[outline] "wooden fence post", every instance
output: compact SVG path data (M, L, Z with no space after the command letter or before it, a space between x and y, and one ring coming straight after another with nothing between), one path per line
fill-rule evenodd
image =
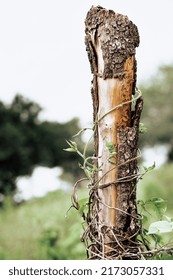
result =
M91 209L88 214L88 228L85 234L89 240L87 251L89 259L140 259L140 245L137 240L137 236L140 230L139 216L137 212L136 201L137 159L137 145L140 115L142 110L142 98L135 95L136 73L135 49L139 44L139 37L137 28L128 18L111 10L107 10L99 6L95 7L92 6L87 15L85 23L86 27L86 35L85 39L86 47L93 75L92 88L92 93L94 113L94 136L97 171L94 176L93 181L93 185L90 192Z

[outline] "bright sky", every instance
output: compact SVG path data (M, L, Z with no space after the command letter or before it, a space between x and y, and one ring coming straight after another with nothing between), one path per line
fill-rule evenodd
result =
M141 40L140 46L137 50L138 72L138 82L149 77L156 69L160 64L173 62L173 37L172 33L173 23L173 0L167 0L102 0L98 1L90 0L67 0L60 1L56 0L0 0L0 36L1 40L0 47L0 99L4 102L10 102L17 92L39 103L44 109L42 114L42 118L57 121L67 121L76 116L80 118L83 124L86 124L92 120L92 103L90 93L90 85L91 79L90 68L84 43L84 22L87 12L92 5L100 5L126 15L138 26Z

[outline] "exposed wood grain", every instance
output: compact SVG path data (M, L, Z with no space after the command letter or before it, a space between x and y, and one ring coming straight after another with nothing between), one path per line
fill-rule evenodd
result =
M132 160L132 155L135 159L137 155L137 145L139 117L136 121L137 125L133 126L134 122L132 121L135 114L131 108L131 102L135 87L136 81L136 70L135 49L139 44L139 37L137 27L125 16L103 8L99 6L90 8L86 18L86 35L85 39L86 47L93 75L92 91L94 113L95 133L95 154L98 159L97 164L99 171L95 175L94 182L97 187L92 194L93 214L96 218L92 222L92 229L91 240L93 244L97 240L96 244L92 246L92 252L96 254L98 259L98 251L104 251L104 256L110 256L113 247L112 242L114 239L112 229L116 232L128 231L127 227L129 216L121 213L127 212L137 216L135 201L135 195L130 196L132 190L135 186L136 181L134 179L132 184L117 184L117 180L128 174L136 173L136 159ZM110 153L107 147L106 143L111 143L114 147L117 155L109 161ZM128 160L134 163L125 164ZM103 184L108 187L102 188ZM134 140L135 146L131 140ZM117 211L118 208L123 211ZM131 223L131 229L134 228ZM121 152L124 151L124 156ZM129 207L129 200L131 205Z

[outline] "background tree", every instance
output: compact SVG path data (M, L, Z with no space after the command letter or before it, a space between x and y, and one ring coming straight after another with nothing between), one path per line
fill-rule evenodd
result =
M142 117L141 121L144 123L147 128L147 133L142 136L141 139L142 145L148 145L163 144L168 145L169 149L169 159L173 161L173 137L172 139L173 131L173 112L172 108L173 100L173 65L164 65L159 68L157 72L150 80L143 83L140 87L142 91L144 98L145 105L142 113Z
M39 119L39 115L41 108L38 104L20 95L16 95L16 96L10 105L6 105L1 102L0 105L0 193L7 194L13 192L16 188L16 178L19 176L27 175L31 174L36 165L41 165L51 167L59 166L66 167L67 170L71 169L75 172L75 167L77 170L77 163L78 159L77 155L63 151L66 146L65 139L68 139L79 130L79 126L78 119L74 119L66 123L61 124L57 122L50 122L46 121L42 122Z

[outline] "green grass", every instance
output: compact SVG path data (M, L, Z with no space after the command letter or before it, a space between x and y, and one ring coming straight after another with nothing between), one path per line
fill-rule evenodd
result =
M62 191L56 191L58 192L53 192L42 198L32 200L17 206L13 204L10 198L7 198L3 208L0 208L0 259L10 259L14 260L31 259L35 260L36 259L85 259L86 257L84 245L80 241L80 237L82 233L82 220L79 216L78 212L73 208L68 212L67 218L64 217L71 204L70 195ZM138 185L138 199L148 200L153 197L160 197L166 200L168 207L166 215L173 217L173 204L172 200L173 196L173 164L169 164L161 167L160 169L149 172ZM84 198L86 195L84 191L80 191L80 196ZM151 209L146 209L150 211Z
M0 259L85 259L85 252L83 244L80 241L80 236L82 232L81 220L76 210L72 208L65 219L66 212L71 204L70 195L61 191L50 193L45 197L29 201L17 206L12 205L9 198L6 200L5 205L0 211Z

